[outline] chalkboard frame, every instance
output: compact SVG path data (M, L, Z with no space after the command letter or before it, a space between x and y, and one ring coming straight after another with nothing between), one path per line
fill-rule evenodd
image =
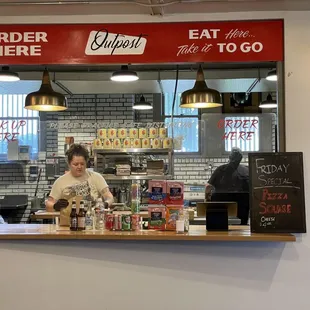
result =
M260 152L256 153L248 153L249 167L249 177L250 199L249 203L250 209L250 226L251 232L256 233L307 233L306 224L306 219L305 200L304 177L303 152ZM278 228L273 228L259 227L252 217L252 213L254 200L254 193L252 181L253 177L252 172L252 166L254 158L263 157L267 157L269 156L298 156L299 158L300 166L299 164L301 178L300 195L300 207L301 217L300 226L298 229L294 229L286 228L288 229Z

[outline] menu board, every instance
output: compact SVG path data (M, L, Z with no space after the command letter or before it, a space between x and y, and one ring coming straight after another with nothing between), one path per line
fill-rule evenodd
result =
M299 152L286 152L284 153L261 153L249 154L250 188L251 231L257 233L306 233L305 205L304 186L303 163L303 155Z

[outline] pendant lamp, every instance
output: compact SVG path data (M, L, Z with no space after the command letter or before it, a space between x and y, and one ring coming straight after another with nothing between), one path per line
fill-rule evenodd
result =
M266 79L270 81L277 81L277 72L276 70L272 70L268 72Z
M52 87L51 84L48 71L49 70L45 69L43 74L42 83L40 89L27 95L25 101L25 108L31 110L41 111L45 112L54 111L63 111L68 108L67 103L67 99L63 94L55 92Z
M270 109L273 108L277 108L277 101L273 99L271 94L268 94L267 98L265 99L267 100L262 101L260 105L258 106L261 108L266 108Z
M8 66L3 66L1 71L0 72L0 81L3 82L8 82L19 81L20 79L18 73L10 71Z
M141 94L140 100L139 102L135 102L133 106L133 109L138 110L149 110L153 109L153 108L152 104L146 101L144 96L142 95Z
M134 71L129 70L128 66L126 64L125 66L121 66L121 70L117 71L115 71L112 75L110 79L113 81L120 82L129 82L138 80L139 78L136 72Z
M189 90L185 91L181 94L181 99L180 108L213 108L222 106L221 99L221 94L216 90L208 88L208 87L205 81L202 66L200 65L198 70L195 84L193 88Z

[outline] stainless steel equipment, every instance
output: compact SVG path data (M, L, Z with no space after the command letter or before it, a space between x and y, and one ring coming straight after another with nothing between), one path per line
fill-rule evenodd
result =
M205 184L191 183L185 183L184 186L184 201L185 205L190 206L196 206L196 203L199 202L203 202L205 199Z

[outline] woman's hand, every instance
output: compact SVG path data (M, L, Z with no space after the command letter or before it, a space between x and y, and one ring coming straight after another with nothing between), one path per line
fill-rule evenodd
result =
M64 208L66 208L69 204L69 202L65 199L59 199L54 205L54 209L57 211L59 211Z
M65 199L59 199L57 202L53 197L49 196L45 203L46 205L46 211L49 212L60 211L60 209L65 208L68 206L69 202Z

